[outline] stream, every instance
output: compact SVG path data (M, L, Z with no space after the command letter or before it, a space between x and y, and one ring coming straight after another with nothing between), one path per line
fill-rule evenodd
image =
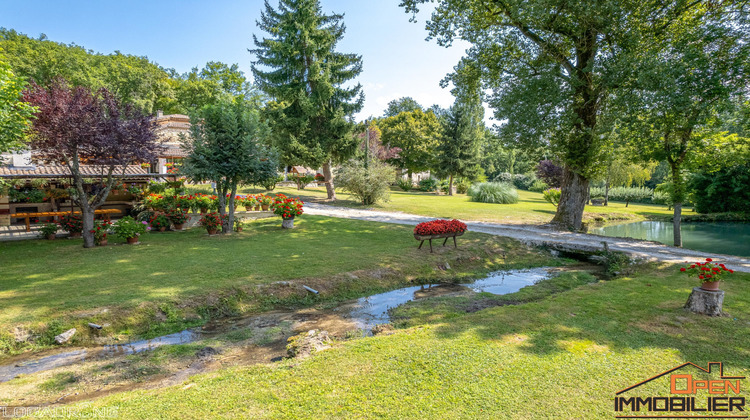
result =
M515 292L540 280L549 277L549 267L533 269L495 272L486 277L469 283L429 285L407 287L365 297L345 303L335 308L326 310L306 309L294 311L276 311L239 318L231 318L212 321L201 327L146 340L141 340L123 344L115 344L68 351L24 361L17 361L0 367L0 383L8 381L20 375L33 373L92 360L132 354L155 349L166 345L187 344L241 328L256 328L277 325L287 322L292 325L292 330L300 332L315 328L344 332L359 329L369 332L375 325L389 323L388 310L413 300L431 297L483 292L501 295Z

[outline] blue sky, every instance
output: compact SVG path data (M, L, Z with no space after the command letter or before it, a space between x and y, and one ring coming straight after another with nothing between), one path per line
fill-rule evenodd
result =
M206 1L182 0L81 1L1 0L0 26L13 29L34 37L44 32L52 41L77 44L98 52L109 53L118 50L123 53L145 56L162 66L184 72L213 60L238 64L249 78L252 55L246 50L252 47L252 34L262 35L255 23L263 6L263 1L219 0ZM409 23L409 16L398 5L400 0L320 0L324 12L344 13L347 32L337 50L362 54L365 69L357 80L363 85L366 98L364 109L357 117L380 116L389 100L409 95L425 106L437 104L446 108L454 101L448 89L443 89L437 84L451 70L463 54L467 44L459 42L450 48L439 47L434 41L425 41L427 34L424 28L425 13L420 14L418 23ZM278 0L270 0L274 7Z

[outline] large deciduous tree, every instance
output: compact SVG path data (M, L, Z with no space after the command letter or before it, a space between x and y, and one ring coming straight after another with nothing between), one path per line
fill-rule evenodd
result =
M623 107L624 136L627 136L639 155L659 161L666 160L670 166L672 186L670 193L673 204L674 246L682 246L681 229L681 213L686 194L685 170L701 162L707 152L713 149L710 125L716 121L720 111L735 104L734 98L745 91L750 77L750 46L746 37L747 27L738 21L708 22L698 16L692 16L650 48L643 51L636 60L638 71L631 75L625 88L614 103Z
M440 121L432 111L417 110L402 112L392 117L384 118L377 123L382 132L382 140L384 144L401 149L397 156L388 161L394 165L407 171L410 179L413 172L425 171L433 168L435 161L435 151L441 131Z
M701 3L690 0L679 0L666 3L658 0L579 2L560 0L438 0L427 27L430 37L435 37L440 45L450 45L457 36L473 44L450 77L455 80L477 78L483 82L483 87L494 90L487 102L495 109L495 119L508 122L500 130L511 132L518 142L529 144L549 143L556 156L565 166L561 199L552 222L566 228L579 229L588 195L589 178L596 172L602 143L598 125L598 117L614 87L622 51L634 46L640 38L639 29L644 32L665 30L683 12ZM432 0L401 0L407 12L417 13L420 5Z
M322 166L329 200L336 200L331 166L352 156L356 151L358 143L353 135L352 114L361 110L364 99L360 83L347 88L348 83L362 72L362 61L359 55L340 53L335 50L337 44L343 37L345 30L342 14L323 14L318 0L280 0L277 11L267 1L258 26L269 34L268 38L253 37L256 48L250 51L256 55L252 68L257 86L271 98L264 113L273 133L273 142L281 152L282 161L286 164L299 164L315 167Z
M384 112L384 117L392 117L397 115L402 112L407 112L417 110L425 110L417 101L410 97L403 97L398 99L390 101L387 106Z
M27 132L31 125L31 121L35 110L34 107L22 100L22 94L26 84L22 78L15 75L8 64L4 60L0 54L0 153L21 149L25 146Z
M119 174L124 174L128 165L153 161L160 147L156 141L155 125L152 119L128 104L122 105L116 97L104 88L95 93L84 87L70 87L63 79L56 79L46 88L32 83L24 95L24 99L38 109L32 128L30 147L33 161L65 165L70 172L76 191L72 198L82 212L84 247L95 246L92 230L94 225L94 211L104 203ZM83 164L97 169L99 182L88 189Z
M262 143L267 135L267 127L261 122L259 108L255 103L236 98L232 100L221 100L215 104L206 106L192 116L191 135L185 142L189 154L181 170L195 181L211 181L215 183L219 202L218 208L223 220L222 233L231 233L234 225L235 200L238 184L259 184L277 176L278 161L275 154Z
M459 96L453 104L444 114L441 120L442 132L437 149L435 172L440 176L449 176L449 195L453 196L455 192L454 183L454 177L463 177L475 179L482 171L480 164L480 145L484 138L485 127L483 122L484 110L478 96L468 97Z

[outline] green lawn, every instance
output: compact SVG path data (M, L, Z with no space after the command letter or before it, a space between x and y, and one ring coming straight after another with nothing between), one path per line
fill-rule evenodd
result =
M695 282L678 273L674 267L645 269L632 277L592 283L524 305L496 307L469 314L452 313L450 317L402 330L388 336L378 336L339 343L334 349L316 354L309 360L227 369L187 379L184 385L163 389L129 392L93 401L93 407L118 407L118 416L132 418L170 417L211 418L537 418L614 418L612 402L615 392L687 361L704 366L711 361L724 361L726 375L750 377L750 274L737 274L722 287L727 293L724 309L732 316L712 318L688 314L681 308ZM652 381L634 395L668 394L669 382ZM699 394L695 397L705 405L705 395Z
M141 245L129 246L112 237L109 246L83 250L80 240L0 242L0 326L0 354L18 347L9 333L20 324L42 337L36 344L49 344L53 336L66 328L79 327L78 344L86 344L87 322L113 323L109 331L115 334L152 336L203 322L209 317L268 310L279 305L309 305L325 299L342 299L360 296L368 292L396 287L414 280L476 275L503 263L491 250L501 247L515 255L510 261L521 266L543 265L549 261L509 240L472 233L461 237L459 250L444 248L432 255L424 249L418 251L409 226L404 226L304 215L296 220L294 230L282 230L279 218L262 219L249 223L241 234L210 237L200 228L179 232L150 233L143 236ZM472 257L482 257L477 262L454 265L452 272L439 271L436 266L447 258ZM313 297L300 287L302 282L321 291L321 295ZM361 270L355 283L343 274ZM293 286L272 284L281 281L295 281Z
M519 190L519 203L506 205L472 202L467 195L459 194L454 196L440 195L413 191L407 192L393 188L389 202L367 207L378 210L396 211L420 215L476 221L483 221L512 224L541 224L549 222L555 214L555 207L544 200L541 193ZM632 219L641 219L652 216L666 216L673 213L666 206L646 204L630 204L625 208L625 203L610 202L608 206L586 206L586 220L601 218L605 220ZM320 202L326 198L325 188L309 188L299 191L295 188L277 188L276 192L280 192L292 196L300 196L303 200ZM357 208L365 207L353 201L348 194L337 191L338 200L333 205ZM256 193L260 190L246 190ZM693 213L686 209L685 214Z

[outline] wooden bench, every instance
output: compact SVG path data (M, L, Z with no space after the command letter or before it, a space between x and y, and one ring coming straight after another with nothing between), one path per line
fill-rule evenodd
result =
M45 212L23 213L16 213L10 216L16 218L24 218L25 222L26 232L30 232L30 218L35 217L57 217L69 214L80 214L80 211L62 211L58 212ZM104 215L104 220L110 220L111 214L118 214L123 212L117 209L99 209L94 212L95 214Z

